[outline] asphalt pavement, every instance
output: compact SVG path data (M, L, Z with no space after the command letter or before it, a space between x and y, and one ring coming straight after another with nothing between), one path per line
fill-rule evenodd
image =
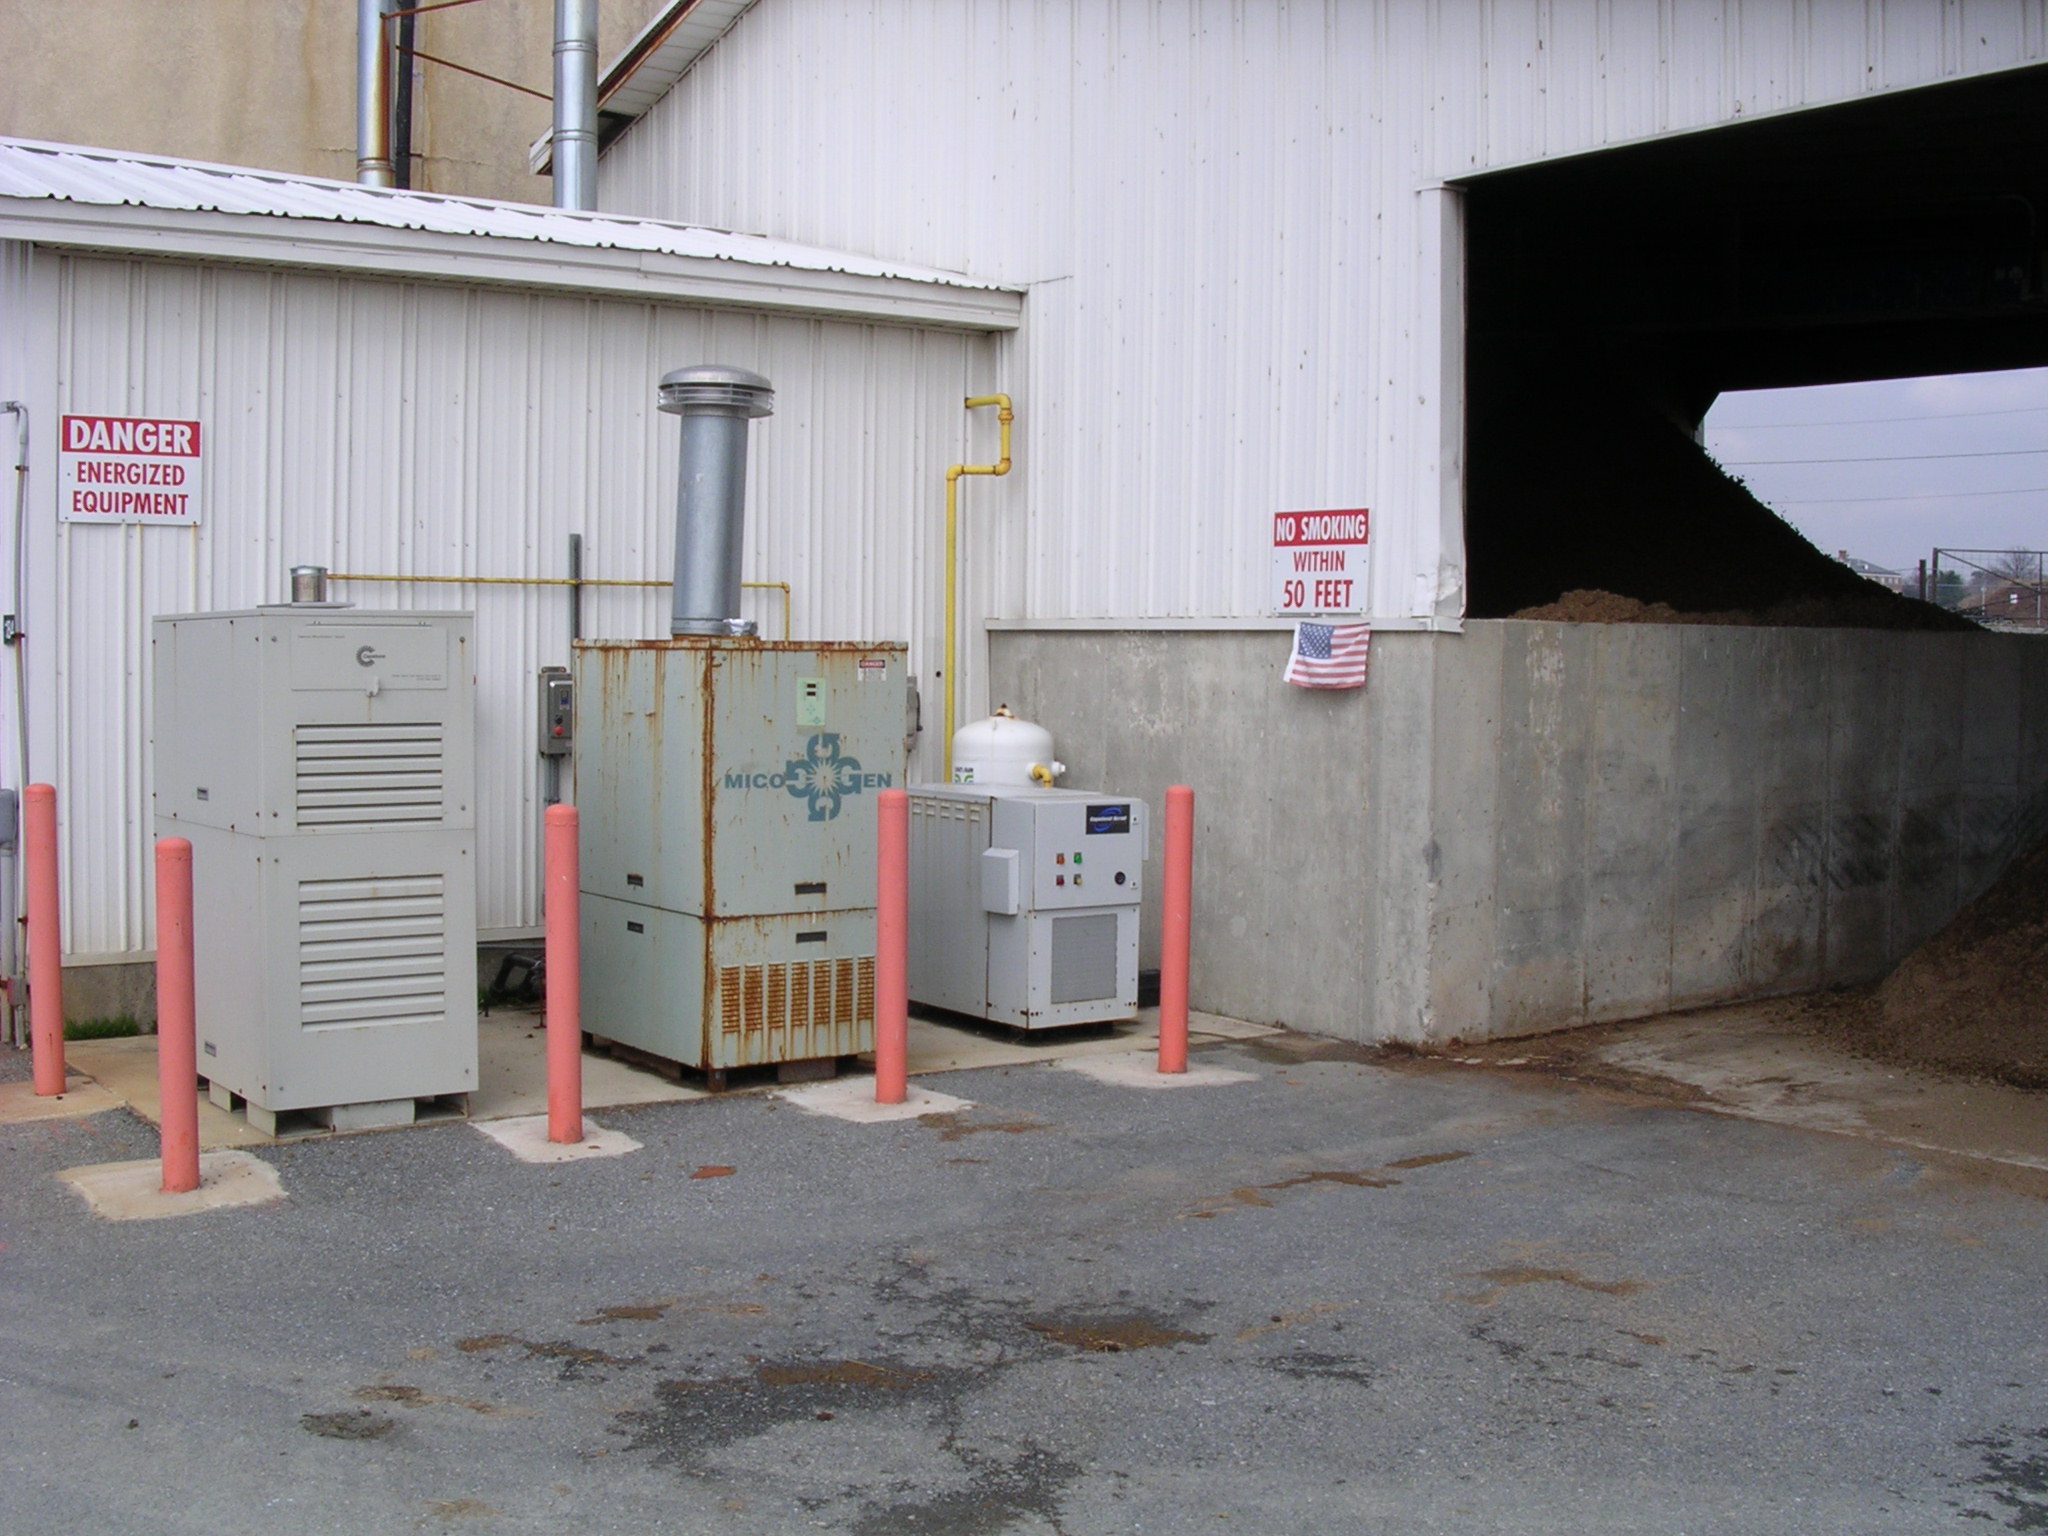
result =
M31 1533L790 1533L1464 1532L1853 1533L2048 1529L2048 1255L2041 1198L1982 1167L1515 1074L1399 1061L1292 1036L1205 1048L1196 1061L1254 1074L1228 1086L1151 1093L1040 1065L959 1072L925 1080L973 1107L895 1124L849 1125L758 1092L608 1111L597 1118L644 1144L626 1157L534 1167L461 1122L261 1148L286 1190L277 1204L153 1222L98 1219L55 1173L154 1152L154 1131L127 1111L0 1127L0 1531Z

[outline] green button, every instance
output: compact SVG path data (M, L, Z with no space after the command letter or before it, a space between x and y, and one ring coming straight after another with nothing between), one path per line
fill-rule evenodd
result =
M1073 856L1073 862L1077 865L1083 862L1081 853L1077 852Z

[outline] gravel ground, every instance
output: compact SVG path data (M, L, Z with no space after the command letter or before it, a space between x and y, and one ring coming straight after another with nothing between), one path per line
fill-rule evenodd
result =
M151 1154L153 1134L126 1112L0 1129L0 1529L25 1532L683 1532L756 1533L1491 1532L1856 1533L2048 1527L2048 1404L2041 1308L2048 1281L2042 1202L1989 1179L1876 1147L1521 1077L1314 1057L1306 1040L1212 1048L1198 1059L1257 1074L1236 1086L1149 1094L1046 1068L993 1069L930 1080L976 1107L931 1121L854 1127L752 1093L603 1115L646 1146L622 1159L532 1168L459 1123L271 1149L288 1197L274 1206L158 1222L104 1223L50 1175L65 1167Z

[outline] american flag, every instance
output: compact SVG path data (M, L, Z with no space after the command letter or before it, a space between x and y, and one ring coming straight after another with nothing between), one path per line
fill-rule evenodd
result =
M1362 624L1332 625L1304 621L1297 624L1292 650L1284 674L1285 681L1301 687L1343 689L1365 687L1368 672L1370 628Z

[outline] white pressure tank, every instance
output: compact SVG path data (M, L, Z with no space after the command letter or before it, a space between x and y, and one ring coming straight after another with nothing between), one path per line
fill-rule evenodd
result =
M958 728L952 740L952 783L982 786L1031 786L1051 788L1067 768L1053 757L1054 745L1052 734L1037 724L1018 718L1004 704L993 715Z

